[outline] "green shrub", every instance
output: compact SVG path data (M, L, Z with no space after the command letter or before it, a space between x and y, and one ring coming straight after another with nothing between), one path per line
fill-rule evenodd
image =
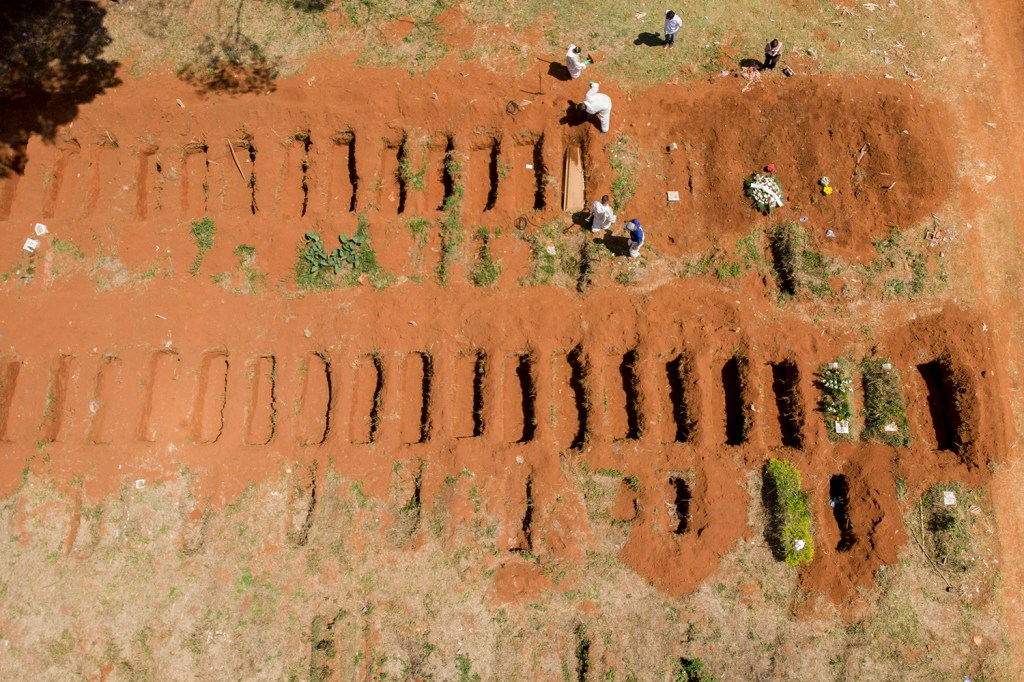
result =
M445 286L448 281L451 266L457 257L464 238L462 230L461 217L461 207L464 194L464 187L462 183L462 165L450 153L445 159L445 167L454 184L452 193L444 202L440 233L441 249L440 257L436 273L440 285Z
M789 461L770 459L765 465L763 475L765 499L770 520L769 533L777 557L783 559L790 565L810 564L814 554L813 538L811 533L812 517L809 505L809 495L801 489L801 477L799 472Z
M360 214L356 233L351 238L343 233L339 235L340 246L330 251L325 249L320 235L313 231L306 232L299 250L299 256L295 269L297 285L304 290L320 290L334 288L340 275L344 284L354 286L361 284L361 278L365 275L371 285L377 288L387 287L394 279L378 265L368 231L368 223L364 214Z
M701 659L697 658L681 658L675 668L673 682L716 682L716 678L709 672Z
M900 375L895 369L883 367L889 364L887 359L875 358L865 358L861 365L863 376L864 402L864 429L861 435L862 439L884 442L895 447L906 447L910 442L909 427L904 402L900 390Z

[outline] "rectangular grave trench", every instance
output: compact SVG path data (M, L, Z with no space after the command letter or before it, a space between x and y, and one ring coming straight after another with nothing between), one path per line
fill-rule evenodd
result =
M434 374L432 355L425 351L410 353L406 356L403 369L403 383L401 395L401 426L404 442L410 444L422 444L429 440L432 428L431 411L432 406Z
M353 130L348 129L335 133L331 139L334 144L332 155L330 174L330 186L329 190L331 197L340 196L347 211L351 213L355 212L357 208L357 196L359 179L357 171L356 156L356 135Z
M193 140L183 145L181 153L181 171L183 176L180 180L180 205L182 211L195 211L200 214L206 212L209 189L207 178L209 168L208 147L206 143L200 140Z
M192 412L191 435L192 440L197 443L215 443L222 435L224 423L224 415L227 399L229 362L226 351L218 350L205 353L201 360Z
M683 476L672 476L669 481L674 496L671 508L675 521L672 532L677 535L685 534L690 530L692 495L691 484Z
M917 369L926 387L929 413L933 427L938 450L947 450L961 455L964 447L960 434L963 424L963 417L957 400L961 387L957 385L950 361L943 357L918 365Z
M500 177L499 163L501 152L501 136L499 132L495 132L476 142L471 149L468 170L467 203L470 210L491 211L496 205L498 196Z
M532 354L528 352L513 356L515 377L511 383L510 394L506 403L507 409L505 418L507 431L510 440L517 443L528 443L534 439L537 427L535 362Z
M632 349L623 355L619 368L619 372L625 397L626 429L625 440L638 440L643 434L643 422L640 387L639 364L639 357L637 349Z
M92 416L89 431L89 442L93 444L107 444L111 442L111 438L108 432L112 418L111 413L115 397L121 390L122 374L122 361L119 357L112 355L107 355L102 358L97 372L93 398L89 407Z
M250 394L245 416L245 444L250 445L267 445L274 439L277 421L276 386L276 357L272 355L259 356L250 363Z
M380 433L382 417L382 407L385 379L383 361L379 353L374 352L363 355L356 363L352 403L351 432L351 441L356 444L372 444L377 441Z
M577 345L570 351L566 357L570 370L570 377L569 382L577 412L578 419L576 433L570 446L573 449L582 449L589 439L592 407L590 393L588 389L590 370L589 360L585 355L581 345Z
M665 366L669 389L669 397L671 406L673 439L675 443L686 443L695 438L697 427L697 411L696 406L700 404L696 377L691 358L685 354L679 354L668 361Z
M846 475L831 475L829 486L829 503L832 509L833 516L840 534L840 538L836 547L837 552L844 552L849 551L857 541L849 514L849 487Z
M746 389L749 378L749 364L745 356L737 354L729 358L724 364L721 371L725 408L725 432L727 445L738 446L745 444L748 440L750 427L750 420L747 408Z
M517 136L513 160L514 166L511 173L515 180L516 192L516 209L520 211L529 209L542 210L546 207L545 185L546 171L543 154L544 142L544 134L524 133Z
M10 411L18 381L22 363L17 360L2 360L0 364L0 441L7 441L9 424Z
M799 386L800 375L798 366L794 359L786 359L779 362L770 363L772 375L772 386L778 417L778 422L783 446L802 450L804 441L804 406Z
M301 370L302 377L300 398L299 425L298 432L300 445L319 445L325 443L331 430L334 385L332 364L325 352L311 352L302 359Z
M488 355L482 350L472 350L458 354L456 361L456 375L454 383L454 394L452 403L454 411L454 429L456 438L472 438L484 435L486 427L484 408L484 392L488 371Z

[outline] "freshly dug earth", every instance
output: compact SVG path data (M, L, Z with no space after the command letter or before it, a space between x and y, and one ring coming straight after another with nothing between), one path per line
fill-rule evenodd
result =
M911 311L895 303L870 343L861 329L809 318L799 304L779 307L767 279L747 277L729 289L700 279L650 278L628 288L601 274L584 293L556 286L527 286L546 222L574 235L583 229L559 213L561 160L572 145L584 151L588 201L610 191L616 179L606 145L624 134L635 153L635 196L619 209L620 221L637 215L647 228L646 262L688 255L787 219L836 235L825 252L857 262L894 223L910 227L939 210L954 185L952 142L941 131L950 111L904 82L822 78L772 79L744 94L737 78L628 96L602 83L615 102L611 134L602 138L591 124L567 120L586 86L552 81L539 96L469 66L420 78L323 61L267 96L199 97L178 81L157 78L129 83L88 104L52 145L27 139L24 171L0 180L1 262L16 264L1 290L0 477L12 536L28 547L35 531L25 486L41 477L70 492L50 513L62 530L55 560L74 566L93 506L125 490L189 479L177 502L181 552L215 552L203 539L207 521L250 486L288 473L286 536L268 539L258 554L298 551L333 521L324 494L340 475L368 498L392 505L373 523L398 549L422 547L431 514L450 520L435 535L448 552L494 550L472 573L490 580L493 604L543 600L545 591L583 589L573 574L609 547L637 575L667 597L692 594L722 570L721 558L754 542L762 524L748 519L757 490L747 479L772 455L793 460L813 496L817 558L799 577L800 589L826 597L847 618L860 617L879 568L896 564L906 539L895 480L916 492L948 479L979 488L1007 455L1006 390L1000 356L977 313L954 303ZM817 368L841 356L865 357L876 344L901 374L913 442L908 448L830 441L818 408ZM317 231L333 249L336 233L352 235L362 214L380 263L396 280L391 288L298 292L293 273L306 231ZM432 281L445 246L437 227L462 185L463 254L446 289ZM479 225L502 231L492 242L505 267L493 289L470 286L471 229ZM788 199L769 219L757 216L742 195L744 177L774 163ZM845 475L852 545L841 551L842 533L827 502L831 478ZM215 224L212 249L198 262L189 227L206 216ZM317 615L310 626L310 676L315 675L317 644L335 621ZM36 221L50 229L34 259L18 251ZM773 366L795 366L794 393L781 397ZM406 222L418 216L432 222L422 249ZM492 521L486 540L466 527L478 513ZM600 239L609 250L622 253L625 238L616 233ZM836 193L823 198L816 180L830 176ZM238 245L251 246L254 259L240 262ZM244 592L260 581L243 572ZM343 580L332 566L322 580Z

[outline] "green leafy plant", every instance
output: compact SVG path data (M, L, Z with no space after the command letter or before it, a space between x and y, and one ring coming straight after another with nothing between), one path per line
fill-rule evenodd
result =
M853 416L852 403L853 379L848 369L844 367L844 361L823 365L819 369L817 382L821 393L820 407L823 413L830 440L852 440L849 433ZM840 433L837 429L837 424L846 426L846 433Z
M333 288L339 275L347 286L359 285L363 276L376 288L384 288L394 279L377 264L376 254L372 247L365 215L359 214L357 231L350 237L344 233L339 234L339 246L330 251L326 250L319 234L314 231L307 231L299 251L299 257L296 267L296 278L300 289L311 290Z
M201 220L193 221L190 229L190 233L193 240L196 244L198 252L196 257L188 271L194 276L198 275L202 265L206 252L212 248L216 229L213 221L209 217L205 217Z
M864 429L861 434L862 439L884 442L895 447L906 447L910 442L909 426L904 403L900 390L900 376L887 359L877 358L865 358L861 364L864 394Z
M716 682L716 678L708 671L703 661L699 658L681 658L675 669L673 677L673 682Z
M769 517L769 534L777 557L784 559L787 564L795 566L812 562L814 554L814 547L811 529L812 517L808 502L810 497L801 488L801 474L789 461L770 459L765 465L763 473L765 500Z

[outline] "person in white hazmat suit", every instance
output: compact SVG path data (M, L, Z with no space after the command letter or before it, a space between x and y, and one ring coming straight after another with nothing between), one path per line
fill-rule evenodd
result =
M599 92L599 83L591 81L589 84L590 88L585 98L584 102L578 105L578 109L585 112L590 115L596 115L600 125L600 130L602 134L607 133L610 125L610 115L612 107L611 98L607 95Z
M581 61L580 56L582 50L574 44L569 44L566 56L566 66L572 79L578 79L581 75L583 70L590 64L590 59Z
M591 230L594 233L598 233L604 230L609 230L617 219L610 204L610 197L604 194L599 201L594 201L590 209L592 217Z

